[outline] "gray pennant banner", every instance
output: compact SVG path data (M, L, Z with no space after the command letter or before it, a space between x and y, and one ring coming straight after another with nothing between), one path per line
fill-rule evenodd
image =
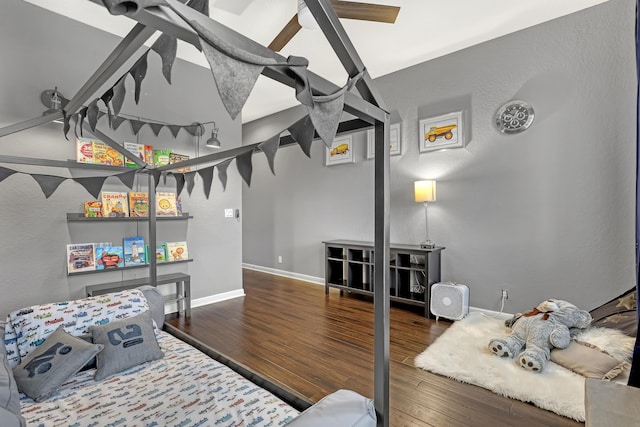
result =
M83 128L82 124L87 114L87 107L83 107L83 108L79 110L77 117L76 124L77 128L79 125L80 133L80 134L83 138Z
M161 58L162 64L162 73L169 84L171 84L171 74L173 65L176 58L177 48L177 38L166 34L162 34L151 47Z
M82 185L93 197L97 199L99 195L105 180L109 176L103 176L101 177L93 177L77 178L73 178L73 180Z
M314 103L313 107L307 107L311 120L316 131L327 147L330 148L336 134L341 116L342 116L344 104L344 97L347 89L346 85L334 94L320 97L314 97Z
M118 116L112 120L111 126L113 130L117 130L118 128L126 119L122 117Z
M180 195L184 187L185 183L185 177L183 173L173 172L172 173L176 181L176 196Z
M252 161L253 149L243 153L236 156L236 164L238 171L245 182L250 187L252 172Z
M97 103L98 99L96 98L88 105L87 110L87 117L89 125L92 131L95 131L96 126L98 118L98 111L99 111Z
M186 181L188 194L191 196L195 183L195 178L196 172L194 171L190 171L192 172L188 172L184 173L184 178Z
M67 135L70 129L70 118L66 113L64 114L63 115L63 133L67 141L69 140ZM76 136L77 138L77 134L76 132Z
M113 97L114 93L113 88L110 88L104 93L100 99L102 100L104 104L107 109L109 124L111 127L112 118L113 120L113 115L111 109L110 102Z
M66 180L67 178L55 176L38 174L30 174L34 180L38 183L47 199L52 195L62 182Z
M201 176L203 183L203 187L206 198L209 199L210 194L212 185L213 177L214 170L215 166L212 166L198 170L198 174Z
M280 134L277 134L265 141L259 144L258 147L265 155L267 159L268 163L273 175L275 175L274 162L276 153L279 147L280 139Z
M148 124L151 128L155 135L156 136L158 136L161 129L166 125L159 123L153 123L149 122Z
M129 72L134 79L135 83L135 103L138 105L141 91L142 82L146 76L148 63L147 62L148 50L142 56L134 65Z
M116 175L124 185L131 189L133 188L135 176L137 171L135 170L137 169L132 169L132 170L118 174Z
M158 184L159 184L159 180L161 173L162 172L154 169L151 169L147 171L153 176L154 180L154 189L157 188Z
M216 166L218 170L218 176L221 182L224 191L226 190L227 180L228 175L227 174L227 170L229 165L233 159L228 159L214 166Z
M7 178L8 177L16 173L17 171L8 168L2 167L0 165L0 182Z
M142 127L147 123L142 121L131 119L129 121L131 125L134 135L137 135Z
M299 145L307 157L311 158L311 145L313 141L314 133L314 128L309 115L305 117L296 122L288 128L289 132L290 132L292 137Z
M175 139L182 128L182 126L178 125L165 125L168 127L172 134Z
M113 96L111 102L113 108L113 112L115 116L119 115L123 104L126 92L125 81L126 74L121 77L113 87Z

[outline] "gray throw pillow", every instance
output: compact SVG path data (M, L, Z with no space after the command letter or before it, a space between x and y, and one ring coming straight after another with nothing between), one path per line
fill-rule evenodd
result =
M0 408L3 408L19 417L20 411L19 394L12 370L8 364L6 350L4 343L4 323L0 323ZM1 422L0 425L4 425Z
M22 360L20 364L13 371L19 390L37 402L43 401L50 397L61 385L77 372L102 349L102 345L91 344L66 332L63 328L59 327L38 347Z
M103 345L104 349L96 356L97 370L94 378L98 381L145 362L161 359L164 355L158 344L154 332L150 312L146 311L136 316L102 325L94 325L89 327L94 343Z

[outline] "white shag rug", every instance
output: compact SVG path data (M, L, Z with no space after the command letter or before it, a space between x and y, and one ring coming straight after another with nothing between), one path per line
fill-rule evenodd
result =
M585 378L569 370L549 361L541 373L535 373L527 371L517 365L514 359L496 357L488 348L489 341L493 338L507 336L511 331L504 326L504 320L474 311L462 320L456 322L422 353L414 359L415 366L459 381L476 385L492 391L498 394L525 402L530 402L539 407L581 422L585 422L584 390ZM626 372L616 378L616 382L626 382L624 378ZM580 340L589 341L584 335Z

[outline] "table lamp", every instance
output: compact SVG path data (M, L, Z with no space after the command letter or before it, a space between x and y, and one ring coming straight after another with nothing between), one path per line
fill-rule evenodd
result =
M425 240L420 244L421 248L431 249L435 247L435 244L428 238L428 214L427 212L428 202L436 201L436 180L421 180L421 181L414 181L415 202L423 202L425 209L425 229L426 233Z

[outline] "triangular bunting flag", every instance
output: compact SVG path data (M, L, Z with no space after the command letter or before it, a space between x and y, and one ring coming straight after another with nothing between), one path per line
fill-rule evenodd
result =
M97 199L104 183L104 182L108 176L103 176L101 177L93 177L77 178L73 178L73 180L82 185L93 197Z
M132 170L118 174L116 175L124 185L131 189L133 188L135 176L137 171L136 169L132 169Z
M160 123L152 123L150 122L148 123L155 135L156 136L158 136L160 131L164 126L164 124Z
M174 177L176 181L176 194L178 197L181 193L184 187L185 183L185 177L183 173L174 172L172 174Z
M3 167L0 166L0 182L7 178L8 177L16 173L17 171Z
M187 184L187 190L189 195L191 196L195 183L195 178L196 172L194 171L190 171L192 172L188 172L184 173L184 178Z
M161 58L162 62L162 73L169 84L171 84L171 73L173 64L176 58L177 48L177 38L166 34L162 34L151 47Z
M344 97L347 87L345 86L335 93L327 96L314 97L314 104L313 108L307 107L311 120L316 131L327 147L330 147L335 137L341 116L342 116L344 104Z
M135 103L138 104L140 96L142 82L146 76L147 70L147 62L148 50L142 56L134 65L129 72L134 79L135 83Z
M232 119L235 119L242 109L258 78L264 67L263 65L256 65L238 61L220 52L204 39L200 38L201 45L206 58L209 64L220 96L225 107Z
M174 138L176 138L179 132L182 128L182 126L178 125L166 125L170 130Z
M113 118L113 114L112 114L110 102L113 97L114 93L113 88L109 88L102 96L101 99L107 109L109 124L110 125Z
M96 126L98 118L98 112L99 110L97 104L98 99L96 97L87 107L87 117L89 125L92 131L95 131Z
M67 178L55 176L38 174L30 174L35 181L39 184L44 194L47 199L52 195L62 182L66 180Z
M301 119L289 127L288 129L291 134L293 138L299 145L305 154L310 158L311 156L311 145L313 140L314 134L314 128L311 122L310 116L306 116L302 119Z
M226 190L227 180L227 170L230 163L233 159L229 159L215 165L217 167L218 171L218 176L221 182L224 191Z
M196 136L201 129L201 125L197 124L193 124L193 125L186 126L182 126L187 132L194 136Z
M167 176L169 175L173 175L173 173L171 172L164 172L166 173L162 173L163 185L166 185L167 181Z
M117 130L120 125L127 119L123 118L124 117L116 116L112 121L111 126L113 130Z
M274 164L275 156L277 151L279 147L280 138L280 134L278 134L259 144L258 147L264 153L267 158L268 163L273 175L275 175Z
M65 139L69 140L67 135L70 129L70 118L66 113L64 114L63 115L63 131L65 138Z
M146 122L141 121L137 120L131 119L129 121L131 125L132 130L135 136L136 135L137 135L142 127L146 124L148 123Z
M87 107L83 107L83 108L79 110L78 115L77 113L76 127L79 127L80 131L80 134L83 138L83 128L82 126L85 118L87 114Z
M125 81L126 74L120 78L113 87L113 96L111 101L113 108L113 112L115 116L119 115L123 104L126 92Z
M190 0L187 5L193 9L197 11L206 16L209 16L209 0Z
M306 58L293 56L288 56L287 61L291 66L290 70L296 75L296 99L302 104L308 106L313 106L313 97L311 91L307 73L308 61Z
M158 184L159 184L159 180L161 173L162 172L154 169L149 169L148 172L149 173L154 177L154 183L155 181L154 189L157 188Z
M248 186L250 186L252 173L252 159L253 149L246 152L236 156L236 165L239 172L241 176Z
M213 175L215 166L210 166L210 167L199 169L197 173L201 176L203 183L203 187L206 198L209 199L211 189L212 185Z

